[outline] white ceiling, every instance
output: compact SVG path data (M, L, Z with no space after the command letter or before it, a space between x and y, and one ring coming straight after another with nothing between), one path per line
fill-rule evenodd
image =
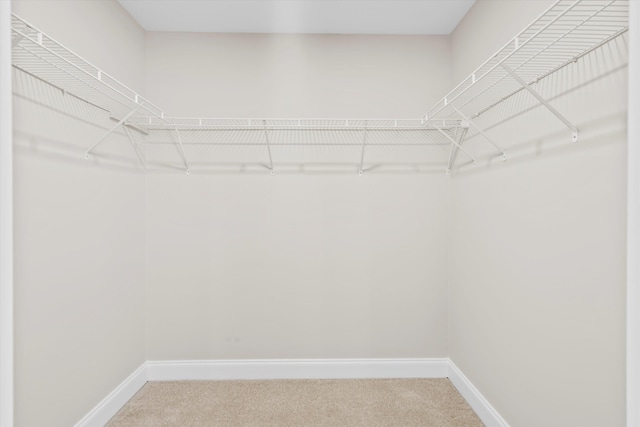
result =
M152 31L262 33L357 34L450 34L476 0L119 0L120 4L128 11L145 30Z

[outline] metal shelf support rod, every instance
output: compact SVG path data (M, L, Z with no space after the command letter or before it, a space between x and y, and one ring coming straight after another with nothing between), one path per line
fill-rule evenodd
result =
M190 167L185 154L183 144L182 142L180 133L177 127L175 129L178 141L178 150L181 156L185 166L187 175L190 175Z
M451 145L447 164L446 173L448 175L452 174L451 173L451 169L453 166L454 160L455 156L454 158L455 145Z
M572 134L572 141L577 143L578 139L578 128L556 109L536 91L529 85L509 67L505 63L501 64L503 69L508 73L525 89L532 95L553 114L561 121L571 130Z
M456 147L461 151L465 153L473 162L475 165L476 161L476 160L468 151L461 147L459 143L440 128L436 129L443 135ZM450 155L450 159L451 161L451 157Z
M134 139L130 129L125 125L123 127L128 137L133 149L135 152L139 160L144 168L146 168L146 163Z
M114 126L110 129L91 147L85 152L85 158L88 159L91 152L93 150L100 144L112 133L119 127L123 125L126 121L142 107L142 103L126 115Z
M365 125L363 133L362 147L360 163L359 172L358 170L359 176L362 176L364 171L363 172L364 155L366 143L367 133L367 124L365 121Z
M506 161L507 156L505 151L503 150L487 135L482 128L481 128L470 119L462 112L454 106L451 107L456 111L456 113L459 115L465 120L477 131L497 150L501 153L503 160Z
M274 169L270 144L266 122L266 120L263 120L265 137L268 153L270 165L270 173L272 176L276 174Z

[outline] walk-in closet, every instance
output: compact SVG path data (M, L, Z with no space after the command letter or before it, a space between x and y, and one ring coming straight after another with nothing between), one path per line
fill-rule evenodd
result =
M640 427L640 157L638 125L640 114L640 3L630 0L0 0L0 427L97 426L351 426Z

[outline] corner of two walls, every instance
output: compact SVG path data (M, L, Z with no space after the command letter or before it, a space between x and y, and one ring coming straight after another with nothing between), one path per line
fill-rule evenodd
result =
M626 67L606 69L627 46L619 40L535 86L551 97L568 82L587 82L592 74L600 76L584 86L566 92L551 101L580 129L580 142L572 144L569 130L542 107L488 130L489 135L506 149L509 159L506 163L489 161L451 176L452 209L449 344L450 358L511 426L556 425L590 427L625 425L625 342L626 98L627 84ZM452 35L452 57L454 80L459 81L548 7L551 1L514 1L478 0ZM467 149L481 150L482 140L467 141Z
M145 361L144 298L144 173L132 159L132 150L125 136L115 132L96 151L102 155L86 161L83 154L113 123L104 113L72 97L62 97L59 91L20 72L14 71L14 132L15 336L15 426L68 426L76 423ZM13 0L12 11L134 89L143 89L144 32L116 1L41 1Z

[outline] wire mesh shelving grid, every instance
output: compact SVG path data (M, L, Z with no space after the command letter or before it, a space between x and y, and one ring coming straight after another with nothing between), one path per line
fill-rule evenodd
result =
M483 114L520 93L528 93L569 127L574 141L578 140L578 129L534 89L537 83L626 32L628 28L629 0L559 0L491 57L418 119L268 119L245 118L233 119L173 117L139 94L17 16L12 16L13 67L22 73L47 84L65 96L69 96L104 111L114 122L113 127L86 149L85 157L89 158L97 146L104 142L113 131L121 128L133 142L142 139L148 146L174 144L186 171L190 172L189 160L185 153L185 146L248 145L263 146L268 150L270 170L274 171L271 147L290 145L356 146L362 148L359 172L364 170L364 151L366 146L444 146L450 151L444 168L448 173L456 162L458 154L463 153L473 164L477 160L463 145L469 128L482 137L506 161L506 152L486 134L477 122Z
M476 118L522 91L531 90L541 80L578 60L596 49L628 31L628 18L629 0L560 0L555 3L527 27L512 39L426 112L423 120L467 117L471 120Z

